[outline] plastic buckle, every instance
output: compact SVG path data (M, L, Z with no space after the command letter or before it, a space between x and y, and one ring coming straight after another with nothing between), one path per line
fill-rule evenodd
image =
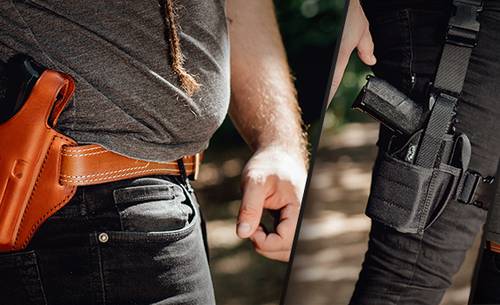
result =
M455 14L450 19L446 39L447 43L473 48L477 45L478 35L480 27L480 24L478 20L478 15L482 10L482 5L474 1L460 0L454 0L453 3L456 8Z
M484 177L480 174L474 171L468 171L464 173L462 188L457 198L458 201L464 204L474 204L479 186L482 184L494 184L495 178L490 176Z

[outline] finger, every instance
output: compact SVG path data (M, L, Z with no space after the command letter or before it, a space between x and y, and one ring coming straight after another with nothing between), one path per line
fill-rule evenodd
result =
M250 237L254 245L256 252L263 256L267 258L284 262L288 262L290 257L291 249L281 250L275 250L263 249L258 246L262 241L266 240L267 235L262 227L259 226L255 233Z
M268 252L289 251L292 247L293 241L295 234L300 208L298 205L287 205L281 212L280 222L276 228L276 233L266 234L263 228L260 226L250 238L252 241L256 249L264 252Z
M263 210L264 202L267 196L266 187L266 182L258 179L251 179L243 186L243 197L238 217L237 234L240 238L249 238L255 231L257 229L261 219Z
M291 249L287 248L283 249L279 244L279 238L277 234L273 233L267 235L261 229L257 229L256 233L250 238L254 244L255 250L259 254L271 259L282 261L288 261L290 255ZM276 244L276 247L271 247L265 246L261 247L260 244L265 241Z
M285 244L282 237L276 233L272 233L266 234L260 226L249 238L253 243L256 250L267 252L273 252L289 250L285 246Z
M265 257L271 259L283 262L288 262L290 258L291 252L291 251L270 252L260 251L261 250L256 250L256 252Z
M292 245L295 235L299 217L300 211L300 205L291 204L282 210L281 219L279 224L276 228L277 233L282 239L284 243L284 249L291 249Z
M376 64L376 58L374 55L374 45L368 25L365 30L357 47L358 52L358 56L362 62L366 64L371 66Z

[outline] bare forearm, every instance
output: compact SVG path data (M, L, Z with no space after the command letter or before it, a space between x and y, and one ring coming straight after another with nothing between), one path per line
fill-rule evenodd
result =
M295 90L291 78L284 49L279 32L276 20L272 1L268 0L251 1L245 0L228 0L228 15L230 20L232 96L230 115L236 127L247 142L254 150L275 146L283 148L293 154L300 154L305 160L306 152L305 143Z

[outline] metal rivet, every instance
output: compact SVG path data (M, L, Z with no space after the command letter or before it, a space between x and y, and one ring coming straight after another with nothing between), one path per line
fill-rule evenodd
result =
M101 243L105 243L108 242L109 238L108 234L106 233L101 233L98 235L98 239Z

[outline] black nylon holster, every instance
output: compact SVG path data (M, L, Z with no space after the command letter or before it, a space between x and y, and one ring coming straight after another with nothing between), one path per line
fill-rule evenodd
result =
M382 122L392 133L391 140L379 145L380 151L373 171L372 184L366 213L369 217L404 233L414 233L421 234L436 221L450 201L455 200L464 204L471 204L486 209L494 194L493 177L484 177L479 173L468 169L471 156L471 144L467 136L456 131L454 126L457 106L465 79L472 50L476 46L480 25L478 19L482 6L482 0L454 0L455 9L450 19L446 38L434 83L429 98L428 107L424 109L419 107L403 94L383 80L371 77L353 106L366 112Z

